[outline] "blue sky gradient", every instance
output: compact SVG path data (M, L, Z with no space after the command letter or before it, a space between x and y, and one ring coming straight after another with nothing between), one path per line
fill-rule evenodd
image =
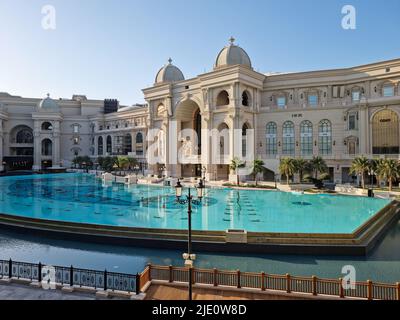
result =
M212 69L217 54L232 35L237 39L237 43L247 51L256 70L264 73L274 71L287 72L348 67L384 60L400 58L399 20L400 0L328 0L217 0L169 0L54 0L0 0L0 91L30 97L43 97L48 92L55 98L61 97L68 98L75 94L86 94L90 99L118 98L123 105L143 102L142 89L152 85L157 72L171 56L174 62L183 72L187 79ZM357 13L357 30L344 30L341 26L341 8L348 3L356 7ZM56 8L57 28L52 31L46 31L41 28L42 6L51 4Z

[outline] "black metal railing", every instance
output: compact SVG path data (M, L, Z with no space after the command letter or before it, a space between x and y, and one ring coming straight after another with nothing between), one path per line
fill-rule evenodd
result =
M102 271L80 268L60 266L45 265L41 263L36 264L16 261L11 260L0 260L0 279L15 279L28 280L34 282L42 282L42 279L48 279L52 280L59 285L67 285L73 287L86 287L101 290L120 291L139 294L140 290L138 278L140 278L139 274L134 275L121 273L110 272L106 270ZM51 268L54 268L54 279L51 279L50 274Z

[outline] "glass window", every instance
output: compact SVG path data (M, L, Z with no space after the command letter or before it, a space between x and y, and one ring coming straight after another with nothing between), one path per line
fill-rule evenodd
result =
M383 96L386 97L393 97L394 95L394 86L392 85L385 85L383 88Z
M79 143L79 138L78 137L74 137L73 139L73 143L74 145L78 145Z
M320 122L319 127L319 154L322 155L330 155L332 152L332 129L330 121L326 120L324 120Z
M360 100L360 95L361 97L360 92L361 91L353 91L352 94L352 101L355 102L359 102Z
M106 152L110 154L112 153L112 140L111 136L107 136L106 143Z
M317 106L318 104L318 96L315 94L310 94L308 97L308 102L310 106Z
M143 155L144 146L143 145L143 134L139 132L136 136L136 154L139 155Z
M79 133L79 125L75 124L74 126L73 124L73 132L75 133Z
M294 156L295 152L295 137L294 126L293 122L289 121L288 121L284 123L283 128L283 142L282 153L283 155L287 155Z
M349 118L349 130L356 130L356 116L354 115L350 115Z
M103 139L104 138L100 137L98 139L98 155L103 155Z
M266 131L266 151L267 155L276 155L277 153L277 127L276 123L272 122L271 122L267 124Z
M278 97L277 100L277 104L279 108L284 108L286 105L286 97Z
M313 126L311 122L309 121L303 121L301 124L301 130L300 128L301 134L301 155L305 156L314 154L313 153Z

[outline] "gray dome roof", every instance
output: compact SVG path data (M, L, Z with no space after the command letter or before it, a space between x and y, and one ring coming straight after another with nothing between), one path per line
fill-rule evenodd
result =
M214 68L216 69L218 68L235 65L243 65L252 68L251 60L245 50L238 46L234 44L235 38L230 38L230 44L222 49L218 55L216 61Z
M167 63L163 68L161 68L157 74L155 81L156 84L168 82L175 82L185 80L184 76L180 69L172 64L172 60L171 57L168 61L168 65Z
M38 106L39 110L48 111L59 111L59 107L57 103L51 98L50 99L50 94L47 94L47 96L45 99L41 100Z

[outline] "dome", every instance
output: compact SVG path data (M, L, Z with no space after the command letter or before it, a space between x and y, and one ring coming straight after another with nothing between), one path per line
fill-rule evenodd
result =
M171 58L168 60L168 64L167 64L162 68L160 70L157 74L155 81L156 84L170 82L175 82L185 80L184 76L180 69L172 64L172 60Z
M41 100L38 106L39 110L48 111L59 111L59 107L57 103L51 98L50 99L50 94L47 94L47 96L45 99Z
M243 65L252 68L251 61L248 55L245 50L238 46L234 44L235 39L232 37L230 40L230 44L222 49L218 55L216 61L215 65L215 69L228 66L239 65Z

